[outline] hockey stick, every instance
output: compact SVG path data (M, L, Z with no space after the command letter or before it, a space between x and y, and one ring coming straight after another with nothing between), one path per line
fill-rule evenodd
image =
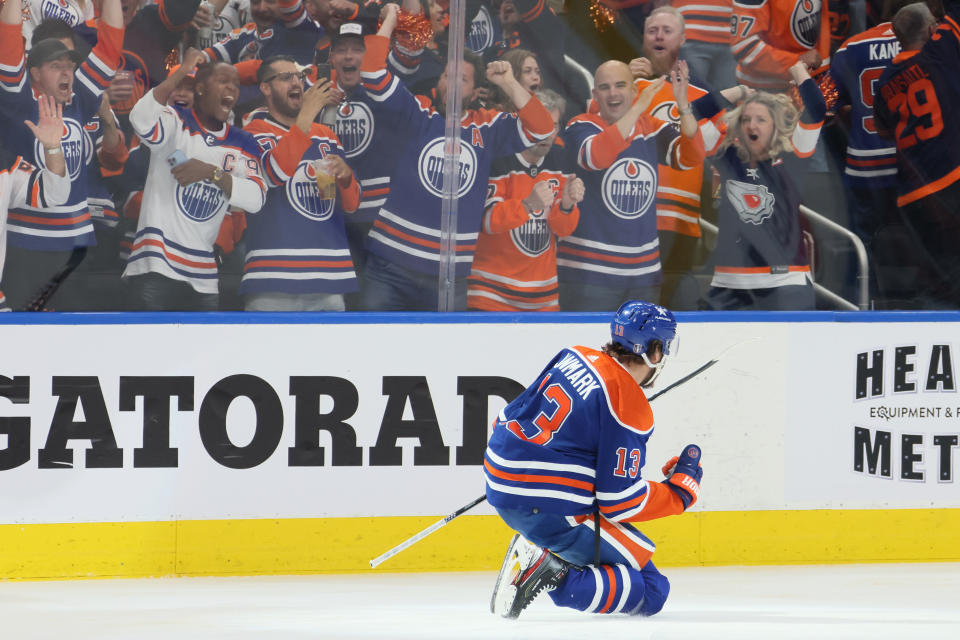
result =
M39 290L35 296L24 306L23 311L44 311L47 303L53 295L67 278L85 258L87 253L87 247L75 247L72 252L66 264L62 267L53 276L43 288Z
M482 502L486 500L486 495L483 495L453 512L429 527L416 534L402 543L370 561L371 568L375 568L386 560L416 543L431 534L451 521Z
M441 528L454 519L486 500L486 495L482 495L398 545L370 561L371 568L375 568L385 561ZM682 378L674 382L650 397L647 401L651 402L665 393L685 383L701 374L719 361L721 357L733 348L744 343L740 342L730 346L714 358Z

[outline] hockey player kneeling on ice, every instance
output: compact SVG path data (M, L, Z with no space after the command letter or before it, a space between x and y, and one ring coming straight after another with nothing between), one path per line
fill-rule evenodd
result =
M682 513L697 501L702 473L699 448L691 444L664 466L665 482L649 482L642 473L647 443L655 422L643 388L651 386L670 355L676 351L676 322L670 310L649 302L631 301L622 304L611 324L611 340L600 351L581 346L565 349L555 356L535 381L499 414L485 454L486 496L506 523L518 533L510 543L491 601L492 613L514 619L542 590L548 590L555 604L588 612L654 615L662 609L669 592L669 582L650 561L656 545L631 524Z

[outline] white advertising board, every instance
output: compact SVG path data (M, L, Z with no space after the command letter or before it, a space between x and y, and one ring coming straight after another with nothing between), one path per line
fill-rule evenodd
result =
M490 422L509 396L530 381L561 347L576 344L599 346L609 337L607 323L456 323L416 324L164 324L4 325L0 384L0 523L147 521L153 520L427 515L448 513L483 493L482 454ZM954 392L892 392L896 347L916 345L914 380L924 383L932 344L950 344L956 326L908 323L893 333L884 324L695 322L682 323L680 350L656 385L660 389L724 351L720 363L654 402L657 428L650 442L644 475L659 481L661 464L691 441L703 447L705 473L699 510L960 506L955 486L935 477L944 436L958 435L957 422L947 421L944 411L958 407ZM885 396L854 399L858 353L885 349ZM870 429L866 460L890 458L890 476L854 470L856 428ZM939 406L944 418L871 418L871 411ZM904 435L920 435L911 469L925 471L923 481L901 477ZM875 443L889 430L890 448ZM491 513L485 504L474 513Z

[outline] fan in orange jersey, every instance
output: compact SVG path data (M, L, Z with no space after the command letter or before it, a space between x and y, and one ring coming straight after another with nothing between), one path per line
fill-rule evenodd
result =
M830 62L830 31L827 16L827 0L734 0L734 20L730 22L733 33L732 51L738 63L737 72L738 81L755 88L776 91L786 91L790 85L789 69L795 63L802 60L810 71Z
M662 164L658 165L659 182L656 202L657 226L660 243L661 260L665 272L686 272L691 269L700 236L701 192L704 167L702 163L688 170L677 170ZM643 57L632 60L630 64L631 71L637 79L637 87L640 92L660 76L667 76L677 62L685 36L685 25L683 17L675 7L665 6L653 10L644 23ZM679 127L679 114L672 87L665 83L652 99L649 109L652 116ZM695 85L697 78L692 76L687 99L691 102L707 94L707 90ZM746 88L732 87L720 93L729 100L747 96ZM661 294L663 302L670 303L674 283L667 277Z
M471 274L468 279L468 309L491 311L559 311L555 236L564 237L573 232L579 220L578 204L583 198L584 182L563 172L564 152L562 146L555 143L566 101L553 91L543 90L535 94L552 117L556 129L550 137L521 152L495 160L492 167L482 231L479 237Z

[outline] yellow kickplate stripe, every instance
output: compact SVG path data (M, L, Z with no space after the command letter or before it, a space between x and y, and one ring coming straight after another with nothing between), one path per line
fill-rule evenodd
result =
M437 517L385 517L377 518L277 519L159 522L0 525L0 579L42 579L187 575L235 575L368 572L370 560L435 522ZM956 533L960 528L960 509L932 509L924 510L846 510L699 512L642 524L641 530L659 545L654 558L658 566L749 564L960 561ZM496 516L463 516L384 563L374 571L395 572L497 570L512 532Z

